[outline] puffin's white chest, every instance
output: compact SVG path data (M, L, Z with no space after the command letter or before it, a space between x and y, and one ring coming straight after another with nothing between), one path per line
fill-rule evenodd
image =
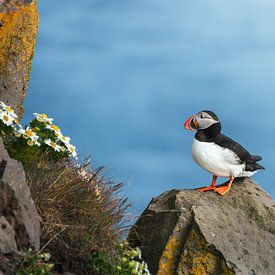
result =
M234 152L226 148L221 147L213 142L201 142L194 138L192 148L192 156L195 162L203 168L213 174L219 176L223 177L227 177L234 176L234 177L243 176L244 169L246 164L239 164L238 158Z

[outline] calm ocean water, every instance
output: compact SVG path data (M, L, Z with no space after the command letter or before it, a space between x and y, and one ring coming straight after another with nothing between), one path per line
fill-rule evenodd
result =
M275 1L180 1L118 0L114 1L94 0L67 1L39 0L40 25L30 84L25 103L25 121L30 120L32 112L44 112L53 117L64 133L70 136L82 156L91 155L93 166L106 166L106 174L126 183L126 194L134 204L133 212L140 213L152 197L166 190L176 188L194 188L209 184L212 177L196 165L191 158L191 146L193 133L183 130L183 123L188 116L203 109L214 110L222 120L223 132L241 143L252 153L262 154L266 170L257 174L254 179L274 197L275 167L274 146L275 124Z

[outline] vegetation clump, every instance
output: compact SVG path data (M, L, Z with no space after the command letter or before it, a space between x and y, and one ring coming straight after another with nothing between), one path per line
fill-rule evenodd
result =
M45 163L35 161L24 165L30 186L31 192L42 220L43 231L42 236L42 245L43 250L49 252L57 263L63 263L59 266L60 271L69 270L78 274L92 274L93 267L91 264L91 256L97 252L106 254L109 259L115 262L117 257L116 247L118 240L122 238L124 229L123 224L127 207L126 200L121 198L119 194L123 184L114 184L100 175L99 170L86 172L83 167L77 167L70 161L59 160L58 162Z
M51 274L53 267L55 272L62 272L69 271L78 274L112 274L116 275L133 274L149 274L147 266L141 259L140 250L131 249L122 239L129 223L127 216L128 203L122 192L123 184L117 184L110 179L106 179L102 174L102 168L92 169L88 160L84 165L78 165L77 160L76 148L72 145L69 137L63 135L59 127L53 124L53 119L44 114L34 113L34 118L29 125L22 127L17 120L17 116L10 107L0 102L0 129L2 138L10 156L22 162L33 198L35 202L38 212L42 219L42 246L38 254L31 251L26 252L22 263L24 268L18 274ZM51 255L51 264L44 263L42 255Z
M33 252L31 248L24 253L24 257L19 266L18 265L18 270L16 271L16 275L48 275L52 274L52 270L54 266L53 264L49 262L50 258L51 257L49 253L37 253Z
M124 241L119 244L118 247L119 260L116 265L109 263L108 259L104 253L98 253L94 255L92 259L92 263L96 271L101 274L116 275L150 275L147 264L142 260L141 256L141 252L139 248L131 248L128 243L129 242Z

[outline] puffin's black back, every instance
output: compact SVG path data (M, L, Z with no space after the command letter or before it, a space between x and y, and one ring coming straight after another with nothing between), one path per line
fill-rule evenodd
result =
M265 169L265 168L256 162L262 160L262 156L252 155L241 145L232 139L221 133L221 124L222 123L218 122L205 129L202 129L198 130L195 136L196 139L201 142L213 142L218 145L224 148L226 148L232 151L236 154L238 158L240 163L245 163L246 165L246 171L253 171L261 169ZM218 119L216 115L213 112L209 111L204 111L210 114L214 119Z

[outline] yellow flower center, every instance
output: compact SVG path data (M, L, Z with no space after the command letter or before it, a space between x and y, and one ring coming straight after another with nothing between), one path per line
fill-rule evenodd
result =
M26 130L25 132L29 137L30 135L30 137L34 135L34 132L31 130Z
M60 130L58 126L55 125L51 125L51 128L55 130L55 131L59 131Z
M10 120L9 116L5 115L4 114L3 119L8 122L10 121Z
M34 144L34 142L30 140L28 140L27 143L29 146L33 146Z
M49 117L45 114L41 114L41 117L46 118L47 118Z
M73 147L69 147L69 151L73 153L75 151Z
M50 143L53 148L57 147L56 146L56 143L52 141Z
M69 139L68 137L64 136L62 136L61 140L65 142Z
M10 106L6 106L6 109L8 112L12 112L13 111L11 107Z

